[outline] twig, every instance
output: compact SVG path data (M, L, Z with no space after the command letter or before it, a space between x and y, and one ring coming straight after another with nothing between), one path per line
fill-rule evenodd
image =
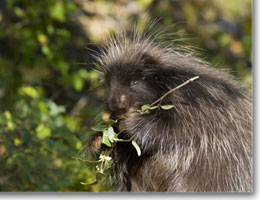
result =
M191 82L199 78L199 76L194 76L196 77L191 78L183 83L174 88L170 90L158 99L151 104L149 105L152 106L153 106L157 104L157 102L159 107L163 99L171 93L177 90Z
M103 166L105 159L106 156L104 155L102 155L101 161L100 172L103 173Z

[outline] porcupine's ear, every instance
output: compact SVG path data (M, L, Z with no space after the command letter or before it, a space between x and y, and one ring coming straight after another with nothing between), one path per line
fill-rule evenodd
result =
M154 66L155 65L159 63L151 56L153 55L150 55L146 52L145 52L141 55L141 59L144 65L147 66Z

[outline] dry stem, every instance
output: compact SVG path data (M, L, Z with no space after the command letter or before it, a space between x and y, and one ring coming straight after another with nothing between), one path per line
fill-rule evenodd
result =
M152 106L153 106L158 103L158 105L159 107L163 99L171 93L177 90L191 82L199 78L199 76L194 76L196 77L191 78L183 83L174 88L170 90L158 99L151 104L149 105Z

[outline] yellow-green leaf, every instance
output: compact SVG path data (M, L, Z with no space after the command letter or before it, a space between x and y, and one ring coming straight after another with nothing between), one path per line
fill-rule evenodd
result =
M51 134L51 129L47 127L42 123L38 125L36 129L36 134L39 139L44 139L50 136Z
M76 157L71 157L74 159L76 159L85 164L89 166L96 166L100 164L101 162L101 160L95 161L87 160Z
M149 110L153 110L158 108L158 106L153 106L149 108Z
M78 141L75 146L78 151L83 145L82 141Z
M39 96L40 96L38 91L33 87L27 86L23 86L21 87L20 87L18 92L22 95L24 96L28 96L32 98L39 98Z
M97 125L93 127L90 128L94 131L102 131L107 128L107 125L100 124L98 125Z
M103 131L102 143L109 147L112 147L112 145L109 139L108 134L108 130L106 129L104 130Z
M98 183L101 179L101 178L105 176L105 174L98 171L97 173L96 171L96 179L93 181L88 183L80 182L82 185L94 185Z
M15 146L19 146L21 144L21 140L17 138L15 138L14 141Z
M116 132L115 134L114 130L112 126L109 126L108 129L108 134L107 134L110 141L113 142L113 138L116 136Z
M132 139L132 144L135 148L137 152L137 155L140 156L141 156L141 150L139 146L134 139L133 141Z
M64 22L65 20L65 11L63 3L59 1L60 2L58 2L50 9L50 13L51 17L60 22Z
M168 110L173 108L175 106L173 105L161 105L160 107L165 110Z
M143 111L150 109L150 105L148 104L143 105L141 108Z

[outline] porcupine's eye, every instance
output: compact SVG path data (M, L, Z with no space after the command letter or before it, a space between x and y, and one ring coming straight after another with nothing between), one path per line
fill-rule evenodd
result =
M132 79L130 83L130 86L131 88L136 87L140 85L145 83L145 76L141 74L143 73L139 72L135 74Z
M132 80L130 84L130 87L133 87L138 85L139 83L140 85L140 81L138 80Z

